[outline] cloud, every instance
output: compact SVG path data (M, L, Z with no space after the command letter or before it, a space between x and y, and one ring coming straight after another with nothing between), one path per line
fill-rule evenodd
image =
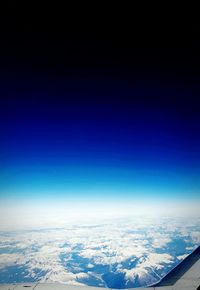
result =
M185 259L188 255L189 254L185 254L177 256L177 259L181 260Z
M144 257L140 258L137 264L134 268L130 269L126 269L126 268L122 269L118 269L118 272L124 273L126 282L130 282L129 281L133 282L137 281L140 284L145 286L150 285L155 282L161 278L159 274L158 275L158 270L162 270L165 266L165 264L172 264L173 262L173 257L167 254L149 253L147 257Z
M155 238L152 243L152 246L155 248L163 248L169 243L173 240L172 239L168 237L162 237L158 238Z
M149 252L148 258L143 261L140 264L139 262L139 267L146 268L162 269L165 265L166 264L171 264L173 262L173 258L172 256L168 254L150 253Z
M3 269L10 266L23 265L26 270L24 275L28 278L32 277L35 281L60 282L72 285L85 285L89 283L92 276L96 280L97 285L106 285L102 278L103 272L96 272L97 266L106 266L110 274L123 273L127 283L136 279L144 282L151 281L166 273L166 267L174 265L176 257L171 255L170 252L175 238L182 238L186 244L185 250L187 255L189 250L194 248L199 241L199 232L200 228L198 220L183 220L172 218L163 218L158 220L153 218L137 218L109 220L105 223L95 223L82 225L74 224L61 229L56 228L9 232L1 233L0 243L0 247L2 254L0 254L0 268ZM183 259L186 255L177 255L179 260ZM9 249L9 253L5 252Z
M0 254L0 269L1 269L11 266L24 264L25 258L24 260L24 255L20 254L13 253L9 254Z
M193 242L198 245L200 244L200 231L195 231L191 232L190 236L191 236Z
M148 274L148 270L139 268L135 268L131 269L123 269L121 272L125 273L125 278L127 281L131 281L133 282L137 279L135 278L144 279Z

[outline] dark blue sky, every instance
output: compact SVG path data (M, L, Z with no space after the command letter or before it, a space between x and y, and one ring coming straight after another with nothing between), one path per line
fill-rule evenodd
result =
M1 176L0 186L1 198L28 197L35 198L46 197L57 198L61 197L85 199L89 198L134 199L148 198L153 199L187 199L200 198L200 128L198 74L186 56L183 61L182 57L188 50L183 46L175 44L169 48L162 45L136 47L132 44L120 46L110 40L89 38L83 39L66 38L62 35L57 36L55 43L49 35L43 38L35 32L31 37L21 33L16 37L14 57L10 45L4 47L4 59L1 69L1 96L0 119L1 139L0 148L1 159L0 170Z
M53 86L48 80L43 83L33 80L28 85L22 81L13 84L10 90L14 94L3 101L1 112L1 130L2 134L1 151L1 188L2 196L32 196L53 195L69 196L74 195L83 197L92 196L125 196L136 198L140 196L161 197L183 197L190 198L199 196L199 182L200 140L198 132L199 128L199 115L194 111L190 112L185 101L187 97L189 102L188 91L178 90L172 87L168 88L153 86L145 82L131 84L125 81L96 81L92 80L80 81L54 82Z

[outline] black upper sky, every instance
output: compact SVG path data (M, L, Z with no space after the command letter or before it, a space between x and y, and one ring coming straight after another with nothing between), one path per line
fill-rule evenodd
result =
M167 24L159 26L159 23L153 25L147 21L142 25L137 25L131 21L123 25L123 21L109 26L99 24L97 27L91 23L87 26L79 20L77 27L73 25L69 26L67 22L63 21L59 21L59 17L55 18L50 21L45 18L31 22L28 15L22 19L15 17L9 25L5 24L4 28L1 34L1 79L7 78L10 79L14 78L41 79L47 78L52 81L59 80L75 79L124 80L136 81L145 80L152 82L159 82L167 86L180 86L186 89L191 89L194 96L199 94L198 84L200 59L199 50L198 27L195 25L191 28L181 25L175 26Z

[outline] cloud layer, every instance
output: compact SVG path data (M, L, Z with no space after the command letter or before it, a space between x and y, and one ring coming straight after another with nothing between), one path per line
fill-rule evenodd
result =
M102 223L80 225L76 224L63 228L42 229L11 232L1 232L0 247L0 282L35 281L59 282L73 285L90 285L118 288L141 286L148 285L157 281L191 252L200 242L200 219L194 219L166 218L160 219L135 217L135 218L112 220ZM13 267L17 277L8 275Z

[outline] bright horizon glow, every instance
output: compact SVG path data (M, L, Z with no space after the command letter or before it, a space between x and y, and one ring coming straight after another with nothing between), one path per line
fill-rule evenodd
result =
M198 200L194 201L166 201L142 201L136 200L131 203L128 201L114 201L106 202L102 200L96 201L72 201L66 200L59 201L55 199L49 200L40 199L40 201L36 200L6 201L2 202L0 208L0 230L21 230L29 228L31 229L59 227L64 227L70 224L80 224L89 223L89 224L124 218L145 217L153 217L157 218L162 217L176 217L185 218L190 217L195 218L200 217L199 209L200 203Z

